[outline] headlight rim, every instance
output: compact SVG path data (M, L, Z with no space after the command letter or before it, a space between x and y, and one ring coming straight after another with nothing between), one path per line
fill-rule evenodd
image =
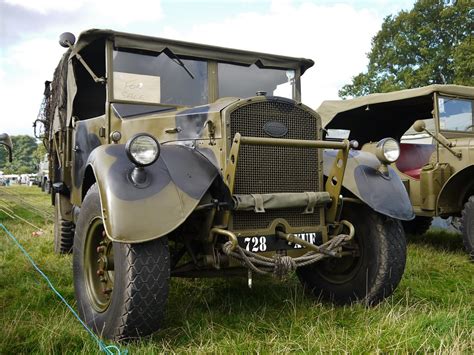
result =
M152 135L148 133L142 132L144 133L137 133L127 140L125 147L126 152L127 156L132 163L139 167L146 167L151 165L155 163L158 159L161 153L161 148L159 143L157 139ZM145 136L150 138L156 143L157 151L155 158L150 162L145 164L142 163L136 160L131 151L131 149L133 142L138 138L143 136Z
M377 157L382 163L387 164L392 164L396 162L400 157L401 150L400 147L400 143L395 139L391 137L381 139L377 144L376 147L376 155ZM397 145L398 149L398 154L396 159L392 160L388 159L386 155L385 156L385 151L384 146L391 141L392 141Z

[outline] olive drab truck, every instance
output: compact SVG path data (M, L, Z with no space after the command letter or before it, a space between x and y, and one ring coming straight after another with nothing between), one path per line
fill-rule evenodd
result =
M72 252L75 295L80 317L99 334L107 338L126 339L149 334L160 327L168 295L170 277L244 276L251 287L255 275L272 275L283 280L294 271L310 294L341 304L360 301L370 305L378 303L393 292L402 277L406 255L404 234L398 219L411 219L413 214L406 192L395 197L398 204L387 213L375 211L354 195L343 197L343 179L351 149L357 143L346 140L323 141L319 114L301 103L300 77L314 64L312 60L245 51L104 30L87 30L76 39L69 33L62 34L59 42L67 49L55 71L45 106L48 129L45 139L49 150L55 211L55 251L62 253ZM379 178L396 190L403 186L400 180ZM332 162L323 166L323 149ZM391 146L382 146L386 154Z
M400 176L410 197L416 216L415 220L403 222L406 233L423 234L430 226L433 217L454 217L459 221L465 248L474 261L474 87L455 85L433 85L424 87L379 94L374 94L350 100L330 101L323 102L318 110L328 131L345 131L351 139L356 139L361 145L361 151L373 151L377 140L389 133L396 139L400 146L399 159L390 166Z

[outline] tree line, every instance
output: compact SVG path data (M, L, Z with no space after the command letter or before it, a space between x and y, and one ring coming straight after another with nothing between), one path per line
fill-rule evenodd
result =
M8 155L6 149L0 149L0 169L5 174L20 174L33 173L37 172L37 167L46 152L46 151L42 143L38 144L37 139L28 135L19 135L15 136L11 136L13 147L13 159L12 163L8 163Z
M391 15L385 18L381 28L372 40L371 49L367 56L369 60L367 70L353 77L352 82L342 87L339 93L340 98L345 98L366 95L372 93L393 91L418 87L434 84L454 84L474 86L474 42L473 38L474 22L474 9L472 0L418 0L410 11L401 11L396 15Z

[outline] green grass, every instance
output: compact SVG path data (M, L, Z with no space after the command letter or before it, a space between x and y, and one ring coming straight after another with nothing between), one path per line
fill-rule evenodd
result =
M164 328L152 336L136 342L120 345L131 353L264 353L287 352L413 353L474 353L474 263L469 262L458 235L431 230L423 236L413 236L409 245L407 265L403 279L393 296L376 307L366 308L361 305L338 307L309 298L294 277L283 283L269 278L254 278L254 288L249 290L244 279L172 279L167 316ZM46 284L4 232L0 230L0 354L27 353L98 353L98 347L74 317L49 289ZM17 220L13 220L0 211L0 220L20 241L68 301L74 306L70 256L58 256L53 253L52 225L45 214L21 206L23 201L39 207L50 216L49 196L42 193L35 187L0 187L0 208L6 206L45 231L43 235L33 237L34 228ZM6 191L21 195L22 200L5 196Z

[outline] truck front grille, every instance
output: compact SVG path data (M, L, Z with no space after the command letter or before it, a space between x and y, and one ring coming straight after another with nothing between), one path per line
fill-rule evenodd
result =
M293 192L318 191L321 169L319 165L318 152L317 148L305 148L240 145L238 164L235 179L234 194L260 194L282 192ZM288 128L288 132L282 139L314 140L319 139L320 119L292 102L282 101L264 101L251 103L245 106L238 108L230 114L231 138L238 132L243 136L269 138L263 128L268 121L275 121L283 124ZM292 226L297 227L319 225L320 217L318 212L311 214L303 214L301 209L285 209L281 210L270 210L265 213L259 213L239 211L233 214L233 230L259 229L266 228L275 218L283 218Z

